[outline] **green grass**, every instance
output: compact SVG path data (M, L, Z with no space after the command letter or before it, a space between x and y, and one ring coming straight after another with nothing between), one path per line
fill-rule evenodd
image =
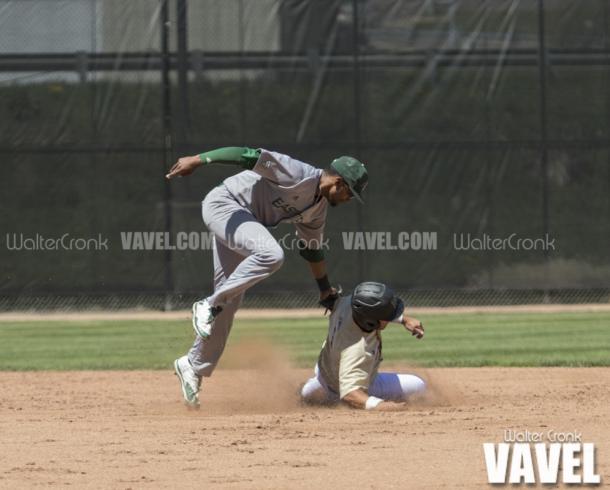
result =
M426 338L418 342L397 325L390 325L383 335L385 362L410 363L427 366L610 366L610 312L594 313L542 313L425 315L420 318L426 326ZM0 370L146 369L169 369L174 358L185 352L193 339L189 320L171 321L92 321L0 322ZM237 320L228 347L252 337L262 337L284 346L298 366L309 367L314 363L326 333L326 321L322 317L313 319L271 319Z

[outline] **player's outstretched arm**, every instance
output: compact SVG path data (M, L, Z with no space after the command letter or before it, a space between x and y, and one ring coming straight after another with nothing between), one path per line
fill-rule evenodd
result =
M339 297L340 291L330 285L326 270L326 265L324 260L320 260L316 262L309 262L309 266L312 274L317 284L320 291L319 304L332 312L336 301Z
M197 168L203 164L198 155L188 156L180 158L171 168L169 172L165 176L168 180L178 176L186 176L191 174Z
M171 168L165 177L171 179L177 176L187 176L194 172L194 170L202 165L216 163L238 165L245 169L252 169L258 160L261 151L244 147L225 147L196 155L183 157L178 160Z
M418 339L423 338L424 334L424 328L422 322L421 322L415 318L404 315L401 322L404 327L414 336Z
M361 389L356 389L346 394L341 400L348 405L353 408L360 409L365 409L369 396L365 390Z
M350 407L358 409L363 409L381 411L398 411L405 410L407 407L406 403L389 401L368 395L366 391L362 389L357 389L352 391L343 397L342 401L349 405Z

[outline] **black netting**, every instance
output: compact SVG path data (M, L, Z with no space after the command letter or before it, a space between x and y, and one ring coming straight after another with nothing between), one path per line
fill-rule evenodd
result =
M607 302L610 279L610 7L606 0L516 2L508 0L137 0L0 0L0 156L3 166L0 259L0 309L67 308L182 307L211 288L211 252L207 246L168 251L157 240L146 250L127 250L126 236L159 234L173 243L178 233L205 233L199 206L206 193L238 169L208 166L189 177L166 183L163 173L177 158L222 146L239 145L270 148L322 167L341 154L355 155L367 163L371 178L364 207L354 203L331 210L327 225L329 274L348 289L363 279L384 280L426 305L556 302ZM252 290L246 306L313 306L315 286L296 251L289 251L282 270ZM432 248L390 249L405 232L413 243L418 233L434 236ZM295 231L286 225L272 232L287 244ZM501 247L477 246L489 239L506 240ZM530 247L527 240L552 242L552 248ZM360 237L366 246L353 246Z

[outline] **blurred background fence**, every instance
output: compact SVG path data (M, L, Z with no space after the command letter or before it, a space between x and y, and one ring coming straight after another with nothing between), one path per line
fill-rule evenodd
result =
M327 225L329 277L348 289L365 278L386 281L405 293L409 303L431 305L610 301L610 2L604 0L155 0L0 0L0 140L2 213L0 309L115 308L135 307L180 308L211 289L212 263L210 250L129 250L124 237L130 233L198 233L204 231L199 204L207 192L238 169L221 166L203 168L188 178L166 183L164 173L178 157L224 146L265 147L325 168L338 154L356 155L369 166L370 180L364 207L353 203L330 210ZM250 306L314 306L316 293L308 268L296 252L288 251L283 269L254 288L245 302ZM350 246L350 232L380 232L395 239L401 232L434 234L433 250ZM485 249L463 246L464 240L512 237L550 242L552 247ZM97 246L78 247L44 246L44 240L63 238L96 241ZM289 225L273 231L278 239L293 231Z

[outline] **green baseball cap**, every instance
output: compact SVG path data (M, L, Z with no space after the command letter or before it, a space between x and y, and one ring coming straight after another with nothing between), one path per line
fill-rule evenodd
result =
M363 163L353 157L347 156L340 156L331 162L331 168L337 172L342 177L349 187L350 190L353 195L359 202L363 203L362 194L368 183L368 173Z

